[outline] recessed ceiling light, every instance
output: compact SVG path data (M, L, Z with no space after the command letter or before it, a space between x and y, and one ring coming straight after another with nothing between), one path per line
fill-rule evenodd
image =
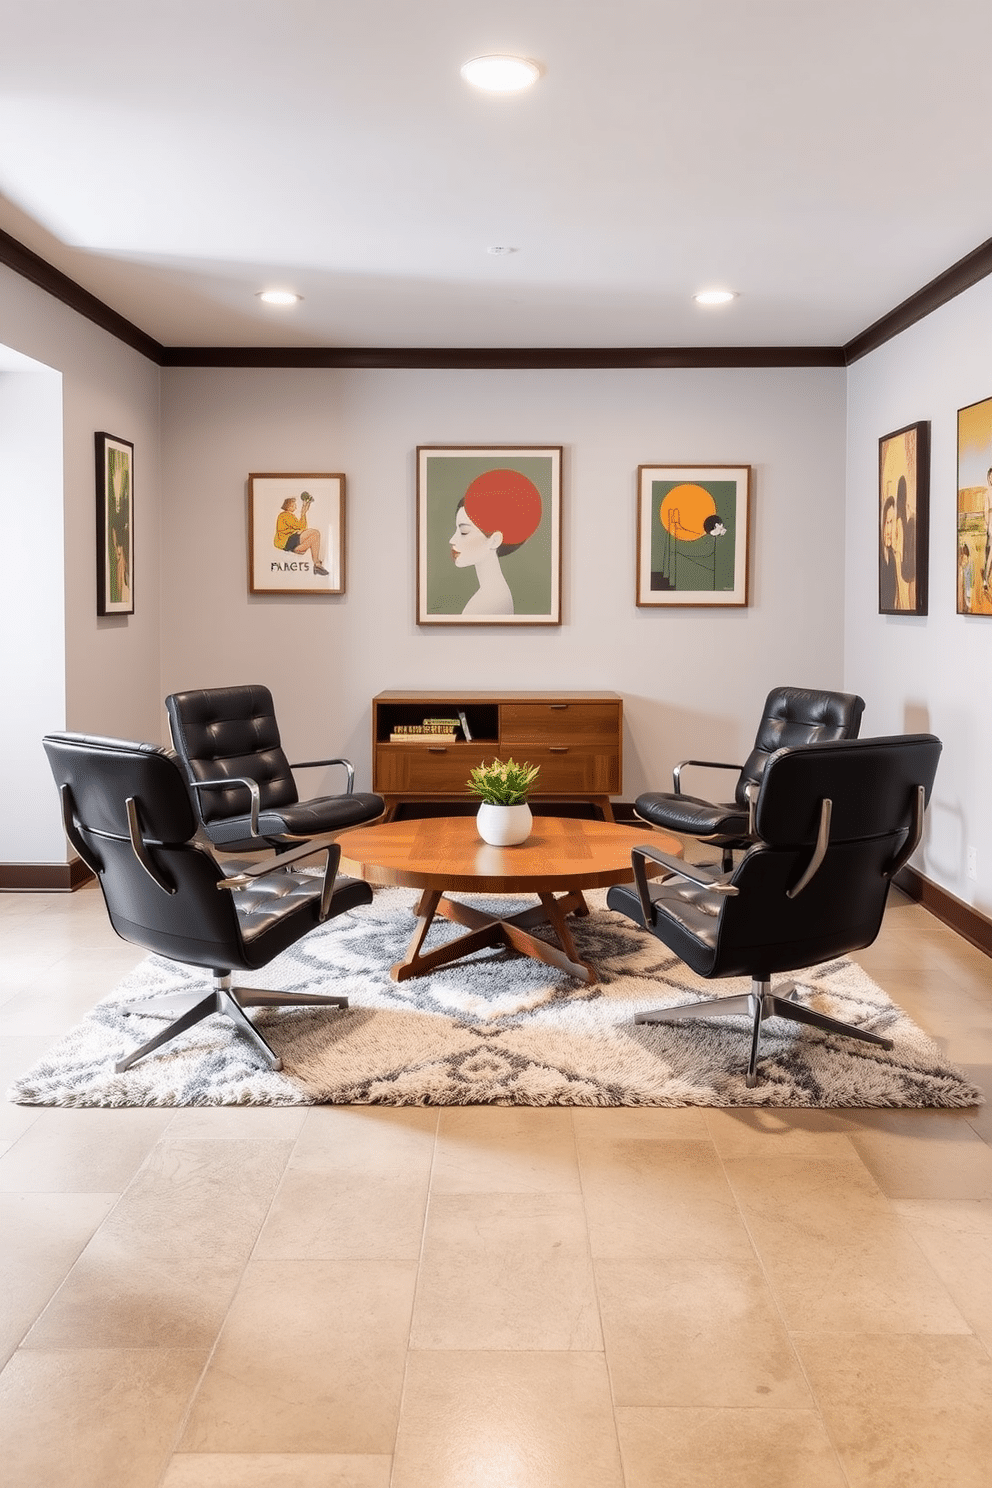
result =
M729 302L737 297L736 293L728 290L712 289L698 292L692 296L696 303L706 306L721 305Z
M290 291L272 289L259 292L257 297L267 304L282 306L287 306L295 304L302 300L302 296Z
M461 76L475 87L494 92L508 92L519 91L530 86L537 81L541 74L541 69L538 64L528 59L504 55L487 55L470 59L460 69Z
M503 256L511 254L517 251L515 247L507 245L493 245L486 248L488 254L496 256Z

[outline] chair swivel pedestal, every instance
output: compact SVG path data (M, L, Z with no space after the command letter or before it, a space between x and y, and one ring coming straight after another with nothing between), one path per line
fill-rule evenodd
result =
M892 1041L875 1033L827 1016L798 1002L799 988L793 983L782 986L773 994L770 978L754 978L751 992L676 1007L637 1014L633 1021L642 1024L661 1024L739 1015L747 1016L751 1021L751 1039L746 1081L748 1088L757 1085L757 1067L761 1027L771 1017L779 1017L811 1026L829 1034L838 1035L877 1045L889 1051L893 1046Z
M244 1012L247 1007L325 1007L348 1008L347 997L297 993L291 994L252 988L234 988L231 973L214 973L212 988L205 993L202 989L186 993L164 994L127 1004L125 1011L129 1014L169 1018L169 1025L115 1064L115 1070L119 1073L214 1013L228 1017L261 1053L270 1069L280 1071L283 1062L256 1025Z

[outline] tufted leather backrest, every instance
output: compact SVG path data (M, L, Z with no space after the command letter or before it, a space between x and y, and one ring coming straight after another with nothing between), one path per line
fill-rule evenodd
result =
M151 744L69 733L47 735L43 742L54 776L68 814L67 833L84 860L97 873L112 924L122 938L174 958L217 969L239 965L241 935L232 895L216 889L223 872L212 857L192 839L197 826L185 781L175 760ZM126 804L128 797L135 801L140 833L151 867L167 888L154 882L132 847Z
M748 803L747 786L760 782L769 757L779 749L806 744L858 738L865 701L858 695L778 686L769 693L752 750L744 765L735 792L737 802L742 806Z
M298 802L298 794L287 757L283 751L270 689L258 684L179 692L166 698L174 746L192 781L244 776L258 782L262 809L283 807ZM200 813L205 822L247 814L250 808L249 793L241 786L198 793Z

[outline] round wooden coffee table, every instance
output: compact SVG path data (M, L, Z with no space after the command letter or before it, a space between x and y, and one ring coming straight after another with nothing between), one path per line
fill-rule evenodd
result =
M561 970L590 984L598 980L595 968L579 958L565 916L589 914L582 890L632 881L631 848L648 840L663 851L680 856L683 848L677 838L648 827L636 828L594 820L536 816L530 838L519 846L500 848L487 845L478 836L474 816L384 822L350 830L339 835L344 869L377 886L400 885L424 890L415 908L416 923L405 957L391 968L392 980L401 981L448 964L482 948L505 945ZM540 900L537 906L504 916L488 913L447 897L446 891L465 891L483 894L534 894ZM468 927L469 932L430 951L421 950L435 914ZM559 945L529 933L534 926L551 926Z

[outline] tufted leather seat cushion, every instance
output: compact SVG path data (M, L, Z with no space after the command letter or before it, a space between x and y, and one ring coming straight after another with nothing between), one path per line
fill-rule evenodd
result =
M648 792L637 798L634 809L641 818L668 831L703 836L746 833L748 825L748 810L742 811L737 803L712 803L692 796Z

